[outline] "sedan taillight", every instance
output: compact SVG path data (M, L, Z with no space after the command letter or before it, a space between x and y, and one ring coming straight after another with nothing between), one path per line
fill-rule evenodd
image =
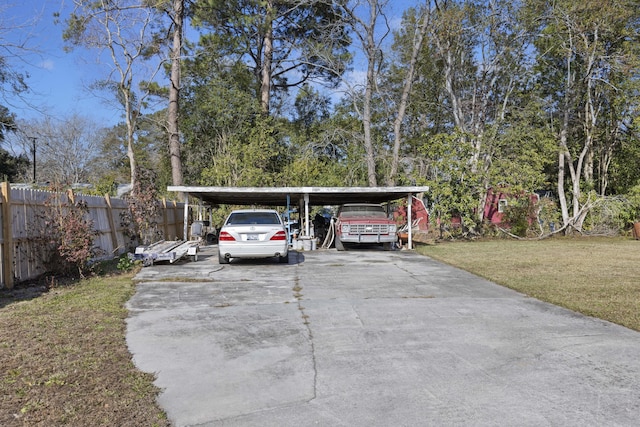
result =
M221 231L219 237L219 241L235 241L235 238L229 233L225 231Z
M279 231L271 237L270 240L274 241L279 241L286 240L286 233L283 231Z

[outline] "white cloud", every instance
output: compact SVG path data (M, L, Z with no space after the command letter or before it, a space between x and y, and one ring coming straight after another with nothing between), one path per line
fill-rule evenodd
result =
M345 76L345 80L348 81L351 86L362 85L366 84L366 73L367 75L366 68L364 69L354 70L347 72Z
M47 70L52 70L55 68L55 64L53 60L44 60L39 64L40 68Z

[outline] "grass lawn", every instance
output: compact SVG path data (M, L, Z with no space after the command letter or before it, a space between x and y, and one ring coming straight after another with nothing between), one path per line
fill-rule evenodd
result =
M126 345L125 337L127 312L123 305L133 295L134 287L131 274L91 278L69 285L55 287L47 292L39 292L33 289L0 290L0 425L5 426L169 426L165 413L154 402L158 392L153 383L153 376L138 371L133 364Z
M591 316L607 320L640 331L640 242L629 238L555 238L539 241L498 240L449 242L417 246L418 252L475 274L533 297Z

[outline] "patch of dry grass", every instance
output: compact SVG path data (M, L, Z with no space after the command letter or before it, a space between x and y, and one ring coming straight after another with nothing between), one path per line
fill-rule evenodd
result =
M135 291L131 275L119 275L108 277L94 278L58 288L32 298L16 298L15 292L0 292L0 419L0 426L50 426L57 425L82 426L169 426L166 416L155 401L158 391L152 383L153 377L137 370L133 364L125 342L125 321L127 314L124 304Z
M538 241L499 240L441 243L430 245L420 245L416 250L423 254L463 269L533 297L591 316L607 320L640 331L640 242L626 238L557 238Z

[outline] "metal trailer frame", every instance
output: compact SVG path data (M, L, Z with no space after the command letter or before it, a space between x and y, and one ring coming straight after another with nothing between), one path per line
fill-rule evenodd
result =
M186 241L187 240L168 241L162 240L147 246L138 246L133 256L133 260L141 260L144 266L150 266L157 262L167 261L172 264L186 256L190 256L193 261L197 261L200 242L196 240Z

